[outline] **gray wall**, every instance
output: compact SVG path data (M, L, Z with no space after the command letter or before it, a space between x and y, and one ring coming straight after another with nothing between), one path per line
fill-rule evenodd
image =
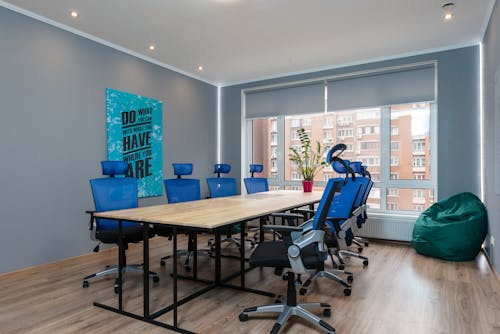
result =
M0 7L0 154L1 158L0 179L0 273L88 252L93 248L87 228L88 218L83 211L93 208L88 179L100 176L100 161L106 159L106 134L105 89L109 87L162 100L164 104L163 117L164 144L163 149L164 177L172 176L171 162L193 162L195 166L194 176L204 178L211 175L216 156L216 87L146 62L99 44ZM141 205L167 202L165 196L141 200ZM207 193L206 184L202 181L203 195Z
M494 266L499 272L500 264L500 224L499 220L500 214L500 196L496 194L494 186L494 180L500 176L499 166L495 166L495 158L494 154L495 150L495 137L500 135L500 129L495 127L495 117L500 117L500 113L495 116L495 102L500 109L500 101L495 101L495 72L500 77L500 6L497 1L483 41L484 67L483 87L484 101L484 120L485 164L484 168L487 181L485 185L485 203L488 209L489 223L489 231L490 235L494 236L496 245L494 247L487 243L487 250ZM500 79L496 84L499 90Z
M241 144L241 90L245 88L270 84L338 74L401 64L432 60L438 60L438 197L443 198L459 192L468 191L480 195L480 178L478 161L480 156L479 145L479 46L465 48L398 59L293 76L227 87L222 90L222 109L223 113L222 140L222 160L233 165L235 173L241 173L240 166Z

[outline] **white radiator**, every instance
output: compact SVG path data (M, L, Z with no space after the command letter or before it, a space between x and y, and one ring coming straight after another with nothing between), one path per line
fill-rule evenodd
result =
M372 214L365 223L362 228L354 232L355 235L368 238L372 238L401 241L411 241L412 237L413 226L416 220L416 216L400 216L376 215Z

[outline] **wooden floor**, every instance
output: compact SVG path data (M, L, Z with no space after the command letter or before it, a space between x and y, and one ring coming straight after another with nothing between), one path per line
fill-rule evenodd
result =
M335 327L338 333L500 333L500 282L490 269L484 255L480 254L475 261L458 263L442 261L418 255L410 246L384 243L372 243L364 252L370 259L370 266L364 269L357 259L349 259L349 268L355 275L351 297L345 297L339 285L320 277L308 296L299 296L299 300L326 302L332 304L332 317L325 320ZM0 276L0 333L165 333L170 331L91 306L93 301L117 305L111 279L101 279L91 283L89 288L82 289L82 277L116 261L116 249L111 249L95 254L85 255ZM180 307L179 326L200 333L269 333L275 320L271 317L252 317L244 324L237 319L242 308L272 303L274 299L258 295L218 288ZM169 261L165 268L160 267L159 259L171 251L171 243L165 239L158 238L151 241L151 269L159 272L161 282L151 287L151 309L156 310L172 301ZM247 286L284 294L286 282L270 270L255 269L247 274ZM142 286L140 276L129 274L126 279L125 310L141 312L142 308ZM282 333L322 333L300 320L292 317L283 329ZM180 297L202 286L188 281L180 281ZM141 249L134 244L128 252L129 263L140 262ZM239 262L227 258L222 264L225 272L238 268ZM212 259L200 257L198 265L208 269L213 264ZM171 322L171 315L164 315L158 320ZM203 276L209 277L209 270Z

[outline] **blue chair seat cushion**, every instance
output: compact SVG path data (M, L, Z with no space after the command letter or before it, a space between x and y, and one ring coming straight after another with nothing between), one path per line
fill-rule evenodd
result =
M275 267L284 268L290 267L288 256L288 243L283 241L268 241L259 244L252 254L249 260L251 266ZM302 260L306 269L312 269L323 270L324 264L324 258L317 254L317 244L312 244L302 249L301 254Z

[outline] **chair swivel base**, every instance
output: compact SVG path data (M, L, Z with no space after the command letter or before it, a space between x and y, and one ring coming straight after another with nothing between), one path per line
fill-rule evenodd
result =
M345 296L351 296L351 285L350 285L353 281L353 274L344 270L334 269L333 272L324 270L318 271L311 276L306 281L302 286L299 291L300 295L305 295L308 289L315 280L319 277L325 277L330 279L340 284L344 287L344 292L343 290ZM347 275L347 281L341 278L337 274L343 274Z
M118 276L118 266L115 265L111 266L107 266L105 270L84 277L82 286L85 288L89 287L89 280L90 280L111 275ZM122 268L122 273L131 272L142 274L144 272L140 265L127 265ZM149 271L149 275L155 283L159 282L159 277L157 273ZM119 283L117 278L114 285L114 291L118 294Z
M238 316L240 321L247 321L249 314L260 313L279 313L279 316L270 333L273 334L277 334L280 330L285 322L293 315L300 317L310 323L318 326L329 334L335 333L335 330L332 326L315 315L308 310L310 308L322 308L324 316L329 317L331 316L331 305L324 303L296 303L295 275L289 272L287 275L288 282L287 297L285 302L281 303L249 308L244 309L242 313Z
M345 264L344 260L344 256L351 257L355 257L363 260L363 265L364 267L368 266L369 262L368 258L357 253L351 251L345 250L339 250L335 253L340 262L339 269L344 269Z

